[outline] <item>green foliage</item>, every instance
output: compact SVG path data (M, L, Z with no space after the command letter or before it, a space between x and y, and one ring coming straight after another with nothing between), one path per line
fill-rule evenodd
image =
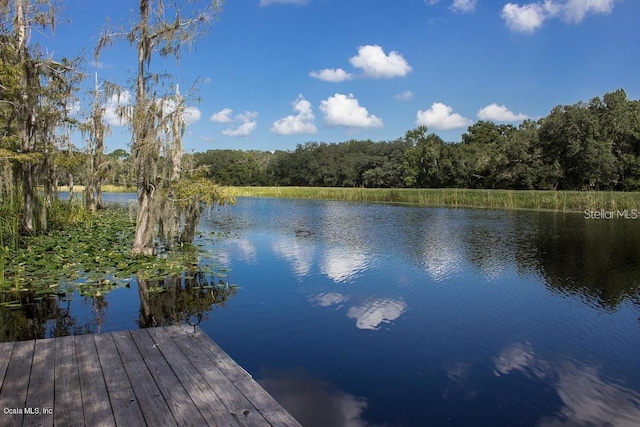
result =
M375 202L409 204L423 206L466 208L517 209L547 210L565 212L582 212L586 209L615 211L617 209L640 210L640 193L604 191L596 192L571 191L504 190L450 188L436 189L396 189L305 187L230 187L228 190L231 195L237 197L268 197L333 200L361 202Z
M340 143L309 142L298 145L294 151L258 152L245 152L238 150L211 150L193 155L196 165L208 167L208 176L223 185L355 187L396 188L438 188L572 190L640 190L640 101L628 100L625 91L621 89L585 103L555 107L548 116L536 121L526 120L518 126L481 121L469 126L460 143L446 142L423 126L407 131L402 139L378 142L351 140Z
M128 284L132 276L136 276L141 280L156 280L167 277L178 277L184 271L198 265L199 252L195 246L185 246L179 251L166 252L159 257L132 256L129 252L135 229L135 222L130 216L128 210L113 207L91 214L80 204L59 203L56 217L66 219L64 230L60 228L39 236L24 237L18 246L3 244L0 261L4 260L2 281L0 281L0 292L11 294L33 291L43 294L78 291L82 294L96 296Z

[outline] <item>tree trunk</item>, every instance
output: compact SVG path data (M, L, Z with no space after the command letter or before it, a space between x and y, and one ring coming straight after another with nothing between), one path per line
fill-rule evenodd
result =
M201 208L199 200L195 200L190 203L185 213L185 221L180 237L180 243L193 243L195 237L195 233L197 225L198 224L201 212Z
M153 121L151 117L150 106L147 98L145 81L146 67L150 60L153 41L149 35L149 0L140 0L140 38L137 45L138 55L138 72L136 82L136 100L133 121L134 132L133 153L135 162L138 199L138 211L135 236L131 252L134 254L151 255L155 254L156 221L153 213L154 205L153 200L155 189L157 159L155 135L153 135Z

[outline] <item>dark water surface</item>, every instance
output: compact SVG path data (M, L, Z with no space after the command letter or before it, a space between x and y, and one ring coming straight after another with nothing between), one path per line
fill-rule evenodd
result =
M229 269L228 280L241 286L236 293L199 292L195 297L216 302L201 324L202 329L247 370L305 426L640 426L640 220L590 220L575 214L424 208L338 202L240 198L237 204L203 216L200 230L226 236L221 241L202 240L218 254L217 263ZM68 307L69 333L104 331L137 328L153 312L161 313L184 303L187 292L165 292L173 297L142 302L136 281L131 287L113 291L98 304L93 299L78 297L56 303L59 312ZM60 320L49 320L48 326L52 331ZM153 319L162 324L164 316L159 314Z

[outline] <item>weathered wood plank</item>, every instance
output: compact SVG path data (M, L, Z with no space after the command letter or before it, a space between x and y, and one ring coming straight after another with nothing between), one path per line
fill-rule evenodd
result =
M93 335L81 335L75 337L77 358L79 369L80 388L82 397L84 418L86 426L115 426L115 421L111 409L103 372L98 357Z
M35 341L35 347L33 357L27 397L26 408L31 411L31 414L25 414L23 426L53 426L54 418L53 419L54 396L55 343L53 339L43 339Z
M30 341L16 342L12 351L0 396L0 408L5 408L12 412L6 415L3 413L2 424L8 426L21 426L24 418L23 414L26 403L27 393L33 355L35 345L35 341Z
M292 416L269 394L254 380L243 380L233 383L249 400L272 426L277 427L301 427L301 424Z
M0 343L0 390L1 390L7 370L8 365L14 346L14 342L10 342L6 343Z
M213 356L213 361L223 374L233 382L248 379L252 379L251 375L239 365L213 341L198 327L195 328L196 332L195 335L193 332L194 328L188 325L182 325L181 328L197 341L200 342L201 347L209 350L209 351Z
M179 363L171 363L173 369L182 384L187 391L209 425L216 426L231 426L235 427L239 426L234 417L229 412L215 392L208 386L205 380L196 369L174 341L167 331L177 327L169 327L165 328L151 328L147 330L166 359L170 361L181 362ZM179 332L184 334L181 328L178 328Z
M150 373L129 332L125 331L123 332L116 332L112 334L115 343L127 374L134 391L147 425L154 426L178 426L158 387Z
M249 400L217 366L214 360L225 360L225 368L236 376L240 371L232 366L226 358L230 359L217 345L213 352L205 345L212 342L201 330L197 329L195 334L183 330L168 331L183 352L206 381L214 392L218 395L223 403L241 426L266 426L270 425ZM250 379L249 374L242 370L244 378ZM200 335L204 335L206 339L202 340Z
M117 425L122 426L140 426L145 424L144 418L128 376L113 339L112 334L104 334L102 335L96 335L94 338L99 359L105 377L105 381L114 418Z
M180 426L192 426L196 427L206 425L206 422L187 392L178 379L171 366L164 357L154 340L146 329L131 332L133 339L159 389L172 412L176 420Z
M54 402L55 406L54 411L54 425L59 426L80 426L84 425L84 417L82 407L82 400L80 390L80 384L75 346L75 339L71 336L55 338L55 371Z
M0 406L13 410L14 414L0 414L0 426L44 425L49 426L111 426L115 425L184 426L296 426L301 426L287 412L234 361L197 327L195 335L191 327L174 326L145 330L116 332L103 335L90 335L0 344ZM53 413L44 410L53 408Z

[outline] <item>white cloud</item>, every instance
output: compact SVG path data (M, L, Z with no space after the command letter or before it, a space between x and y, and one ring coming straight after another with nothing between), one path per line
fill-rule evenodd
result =
M451 9L456 12L466 13L470 13L474 11L478 0L454 0L451 6Z
M250 112L246 112L235 116L233 120L235 122L240 122L241 124L234 129L230 127L222 132L223 135L234 137L248 136L255 130L257 126L257 122L255 120L259 114L256 112Z
M341 82L346 80L350 80L354 77L352 75L341 68L335 69L323 69L318 72L314 71L310 71L309 76L317 79L330 82Z
M105 105L104 120L108 125L117 126L127 126L129 122L125 116L121 110L126 107L131 105L132 99L131 95L129 91L124 91L119 94L113 94L108 100Z
M394 97L394 99L404 101L409 101L413 99L414 97L414 95L412 91L408 90L401 93L396 94Z
M66 110L68 115L73 117L78 115L77 114L81 111L81 106L80 101L76 100L70 104L66 104Z
M198 108L194 107L184 107L183 114L183 119L186 125L190 125L198 121L201 117L201 112ZM165 99L157 102L162 106L162 112L164 116L165 116L174 112L176 107L176 102L172 99Z
M366 45L358 47L358 54L350 59L350 63L356 68L362 69L365 76L373 78L383 78L402 77L407 75L412 69L404 58L397 51L391 51L387 56L379 45Z
M259 6L260 5L261 7L268 6L274 4L294 4L303 5L309 2L307 1L309 0L260 0Z
M370 114L365 107L360 106L358 100L352 94L346 95L337 93L326 100L321 100L320 109L324 115L324 120L327 126L333 127L338 126L343 126L365 128L382 127L383 123L381 119L374 115Z
M201 112L198 108L194 107L185 107L183 114L183 117L186 125L190 125L200 120L201 116Z
M222 123L229 123L232 119L231 120L231 115L233 112L233 110L229 108L224 108L224 109L212 115L209 120L213 122Z
M313 122L315 119L311 103L305 99L301 94L292 104L294 110L298 114L287 116L274 122L271 128L272 132L279 135L289 135L311 133L316 133L317 129Z
M522 6L508 2L503 8L501 15L507 26L513 31L530 33L540 28L547 19L558 17L566 22L573 23L580 23L588 13L599 14L608 14L613 10L614 0L567 0L563 2L551 0L546 0L542 3L530 3Z
M602 14L608 14L613 10L614 0L568 0L563 7L563 16L566 21L574 23L578 23L582 21L587 13Z
M511 111L504 105L498 105L497 103L493 103L486 106L477 112L477 117L481 120L486 120L502 122L514 122L523 120L528 119L528 116L522 113L516 114Z
M474 123L470 120L457 113L454 113L452 108L444 104L436 102L432 104L431 108L424 111L420 109L417 113L416 125L426 125L427 127L439 130L447 130L466 127Z
M543 6L539 4L529 4L524 6L508 3L503 7L501 16L510 30L520 32L530 33L541 27L547 17L547 14Z

